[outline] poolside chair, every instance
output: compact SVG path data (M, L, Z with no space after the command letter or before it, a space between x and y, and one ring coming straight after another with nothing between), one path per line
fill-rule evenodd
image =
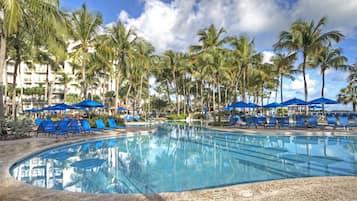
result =
M134 117L135 121L140 121L140 116L137 115Z
M80 122L82 126L82 130L85 132L92 133L90 132L97 131L101 131L104 129L92 128L91 129L90 122L89 124L88 120L82 119L84 120L80 120Z
M68 134L70 129L69 128L69 121L65 120L60 120L58 121L57 122L58 126L55 132L56 137L58 135L66 135Z
M276 127L276 121L277 121L275 117L270 117L270 118L267 124L265 124L265 127Z
M288 117L284 117L284 118L279 119L279 128L285 127L289 127L290 126L289 122L289 118Z
M350 124L348 118L345 116L340 116L338 117L339 125L339 126L345 128L343 129L348 129L350 128Z
M69 120L69 130L71 133L78 134L82 132L82 129L77 119L73 119ZM89 131L85 131L83 132L87 132Z
M125 125L118 126L113 118L108 118L108 123L110 128L117 129L125 129L126 128Z
M35 121L36 126L39 126L43 120L41 118L37 118Z
M106 127L102 119L99 119L95 120L96 125L98 129L110 130L114 130L112 129L114 128Z
M296 121L295 126L297 128L306 128L305 122L305 118L300 116L298 117L296 117Z
M318 127L318 122L316 117L312 116L311 115L308 119L308 126L312 128L314 128Z

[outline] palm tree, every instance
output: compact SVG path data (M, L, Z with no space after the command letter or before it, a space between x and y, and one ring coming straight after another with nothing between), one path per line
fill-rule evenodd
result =
M309 23L299 20L294 22L291 26L290 31L285 31L281 32L279 38L278 42L274 44L274 48L279 49L285 48L291 51L297 52L301 52L303 60L301 66L303 75L305 100L307 103L308 99L308 91L306 79L306 70L308 62L320 49L324 45L330 44L332 42L338 42L344 37L343 34L338 31L322 32L322 28L326 22L326 17L322 17L316 25L313 20ZM305 115L308 116L308 105L305 108Z
M112 60L112 64L114 68L113 72L115 76L115 84L116 88L115 93L115 104L117 108L119 101L119 92L120 84L123 78L123 72L128 64L128 58L135 43L137 39L136 33L131 29L127 29L123 23L119 19L114 25L108 26L106 30L107 34L107 38L104 42L106 46L110 48L113 59Z
M249 68L250 68L257 64L261 63L262 57L262 55L258 53L257 52L254 48L254 40L249 40L248 36L240 36L239 38L233 37L231 37L228 39L231 46L233 46L233 54L236 58L235 66L236 65L240 65L239 69L240 69L238 80L241 80L240 90L241 92L242 100L245 101L246 97L246 90L248 81L248 77L247 75Z
M296 54L294 53L286 55L285 55L281 53L277 53L276 55L271 58L271 60L273 63L276 69L276 71L280 77L280 102L283 102L283 79L284 77L294 80L294 76L292 74L296 73L298 71L295 69L293 64L296 59Z
M37 24L36 28L31 30L27 29L30 32L35 33L39 31L52 29L52 23L55 19L58 20L61 15L59 11L59 0L20 0L14 1L4 0L0 0L0 10L2 14L1 19L1 31L0 35L1 39L0 46L0 86L0 125L2 129L4 119L4 115L3 94L2 90L3 86L3 82L2 78L6 68L7 47L7 43L8 37L16 33L21 24L26 25L28 29L32 25Z
M316 61L320 66L322 78L322 83L321 96L324 97L325 85L325 74L326 70L333 68L333 69L338 70L342 69L343 70L347 68L347 65L344 64L347 62L347 57L341 55L342 50L340 49L332 49L331 50L329 46L322 48L321 52L319 52L316 56Z
M190 51L197 54L196 57L202 57L202 62L207 63L206 59L210 60L209 59L212 55L211 56L208 54L217 54L217 48L219 52L221 49L222 51L222 46L227 42L227 38L222 36L225 32L224 28L217 29L212 23L208 28L199 30L197 34L199 38L200 45L194 45L190 46ZM212 90L213 109L214 111L215 109L215 97L214 90ZM204 64L205 67L209 66L210 65Z
M347 104L352 103L353 111L354 112L356 112L357 104L357 86L355 85L350 84L345 88L341 89L339 94L338 95L338 101L344 104Z
M99 31L99 28L102 23L102 16L98 13L93 13L89 11L87 5L83 4L81 9L77 10L78 11L73 12L70 18L70 27L69 31L71 36L75 42L73 43L75 44L70 55L74 62L79 64L81 69L82 87L83 98L86 99L87 97L87 88L88 88L86 80L86 74L87 64L89 61L90 54L94 47L96 37Z
M59 79L60 84L64 86L64 90L63 91L64 95L63 100L66 100L67 89L68 85L69 84L73 81L73 77L69 74L68 74L63 71L59 73L62 76Z

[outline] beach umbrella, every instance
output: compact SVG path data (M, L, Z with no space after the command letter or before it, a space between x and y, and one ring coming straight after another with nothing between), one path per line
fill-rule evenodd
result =
M74 109L78 109L76 107L69 105L68 105L64 103L59 103L61 104L57 104L52 106L45 107L41 109L42 111L45 110L50 110L54 111L59 110Z
M225 106L223 110L226 111L230 111L234 110L234 108L230 106L227 106L226 108Z
M283 107L285 106L281 104L276 102L275 102L262 106L265 108L274 108Z
M308 103L310 104L338 104L338 102L334 100L322 97L320 98L318 98L313 100Z
M239 108L245 108L249 107L248 104L242 101L237 102L233 103L228 107Z
M261 107L261 106L254 103L250 103L252 102L248 103L247 102L247 107L250 108L254 108Z
M316 105L310 105L309 108L312 109L321 109L323 107Z
M23 112L32 112L37 113L35 112L40 112L43 110L41 109L34 108L30 109L23 110L25 111Z
M103 108L104 106L104 105L98 102L91 100L85 100L81 102L73 105L71 105L75 107L88 108Z
M308 105L308 103L300 99L296 98L291 98L293 99L290 99L281 103L281 105L287 106L292 105Z
M117 110L120 111L124 111L129 110L127 108L123 107L118 107Z

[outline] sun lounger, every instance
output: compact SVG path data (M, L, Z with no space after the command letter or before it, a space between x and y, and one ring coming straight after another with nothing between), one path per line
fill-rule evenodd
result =
M345 116L340 116L339 118L338 116L339 126L345 128L343 129L348 129L350 128L350 124L348 118Z
M82 132L82 129L77 119L73 119L69 120L69 131L72 133L78 134Z
M276 127L276 118L275 117L271 117L268 122L265 126L266 127Z
M333 126L331 127L335 128L339 125L337 125L337 120L335 116L326 116L326 118L328 126Z
M296 117L296 121L295 126L297 128L305 128L306 127L305 122L305 118L303 117Z
M96 125L98 129L110 130L114 130L112 129L114 128L106 127L102 119L99 119L95 120Z
M289 118L287 117L285 118L283 118L279 119L279 128L288 127L290 126L289 122Z
M90 122L89 124L88 120L83 119L85 120L80 120L80 122L82 126L82 130L85 132L92 133L90 132L97 131L101 131L104 129L92 128L91 129Z
M108 118L108 123L110 128L117 129L125 129L126 128L125 125L119 126L118 126L113 118Z
M308 126L312 128L314 128L318 127L318 122L316 117L311 116L311 117L308 118Z

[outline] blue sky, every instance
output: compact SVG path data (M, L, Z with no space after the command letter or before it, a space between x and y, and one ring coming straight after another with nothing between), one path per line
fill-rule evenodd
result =
M328 20L325 31L333 29L339 30L346 36L345 40L338 44L348 58L350 64L357 62L357 25L355 21L357 17L357 0L324 0L322 4L320 0L222 0L103 0L61 0L61 7L68 10L78 9L85 1L91 10L102 12L105 24L120 20L137 31L139 35L151 42L159 53L169 49L184 51L192 44L197 43L197 30L208 26L212 23L219 27L224 27L229 35L239 35L243 33L255 38L257 49L265 54L267 61L273 53L271 46L276 41L280 31L287 30L292 22L298 19L317 20L323 16L327 16ZM327 97L335 99L340 89L346 85L347 72L329 71L326 76L327 83L326 90ZM284 95L285 99L294 97L303 98L303 88L302 76L298 74L295 81L285 81ZM309 99L320 97L321 92L321 78L318 69L308 71ZM338 104L337 108L345 109L351 108Z

